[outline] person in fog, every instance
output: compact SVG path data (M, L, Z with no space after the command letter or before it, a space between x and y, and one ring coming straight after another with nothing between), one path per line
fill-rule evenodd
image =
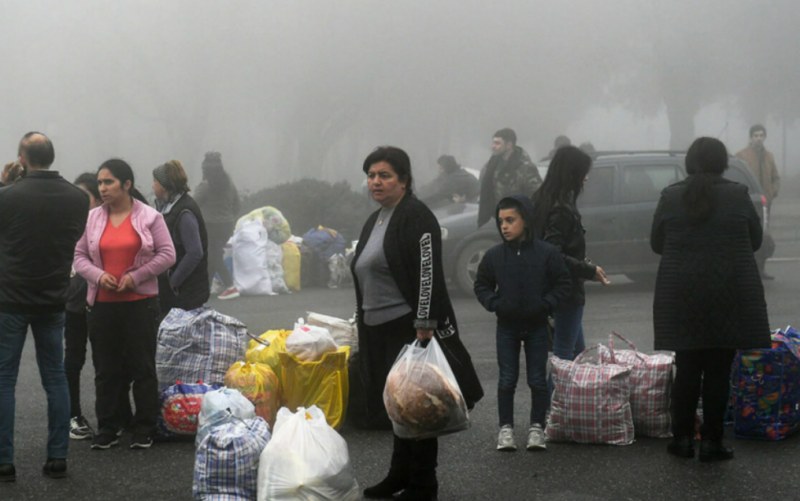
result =
M127 424L123 420L119 400L131 381L135 409L130 449L143 449L152 446L157 416L160 408L155 363L155 357L159 310L157 277L175 264L175 250L162 214L141 201L141 194L135 189L133 170L124 160L111 159L101 165L97 173L98 187L103 204L90 212L85 231L75 249L75 268L87 281L88 324L95 371L96 407L98 430L92 441L92 449L103 450L119 444L118 435Z
M163 216L169 230L176 253L176 262L167 272L159 275L159 298L161 315L165 317L171 308L190 310L203 306L209 299L208 260L208 240L205 223L199 206L189 194L188 178L180 161L171 160L153 169L153 191L156 197L156 208Z
M552 159L557 151L561 148L572 145L572 141L568 136L564 135L558 135L554 140L553 147L550 151L547 156L541 160L548 160Z
M723 445L723 420L728 400L731 365L736 349L770 348L770 333L764 292L753 253L761 245L762 231L759 218L749 197L747 187L723 178L722 174L728 166L728 153L722 142L714 138L702 137L694 141L686 155L687 178L663 190L653 219L650 243L654 252L661 255L653 304L654 340L655 350L675 350L676 376L671 396L672 429L674 438L668 446L668 453L687 458L694 457L694 428L696 408L702 387L703 419L699 457L702 462L733 458L733 450Z
M475 296L485 308L497 315L496 348L499 371L497 400L500 427L496 448L501 451L513 451L517 449L514 438L514 395L519 373L520 349L524 344L527 380L531 393L531 401L527 445L529 451L546 450L544 431L545 416L549 403L547 380L548 337L547 318L570 292L571 286L570 275L557 248L535 237L532 222L533 207L528 196L519 195L502 199L498 204L496 220L503 242L489 249L483 257L478 267L474 288Z
M479 193L479 185L478 180L458 163L452 155L441 155L437 161L439 175L423 189L426 195L420 199L430 208L435 208L454 203L472 202L476 200Z
M202 163L203 181L196 187L194 199L201 210L206 225L208 245L208 276L211 282L217 275L223 283L220 299L232 299L239 296L239 292L235 288L231 274L223 261L223 249L233 232L240 210L240 201L238 191L223 166L220 152L207 152Z
M527 152L521 147L516 145L517 139L515 131L509 128L504 128L495 133L492 140L492 155L481 172L479 209L477 222L479 227L493 218L497 202L504 197L515 194L532 195L540 185L542 181L538 171Z
M446 288L442 266L442 248L439 224L430 210L413 195L410 159L406 152L396 147L383 146L369 154L363 164L371 196L381 207L369 216L362 230L351 266L356 295L359 344L359 374L366 385L366 415L387 420L382 394L390 368L404 345L418 341L426 344L434 335L442 346L469 408L482 397L483 391L468 354L459 338L455 316ZM364 490L364 497L370 499L390 498L399 492L398 500L431 500L437 498L438 486L436 472L438 453L438 438L415 440L403 439L395 435L390 468L385 480Z
M765 148L764 143L767 133L764 125L756 124L751 127L749 132L750 140L749 145L735 155L744 161L758 180L767 201L767 214L769 215L773 200L777 197L780 186L780 177L773 154ZM775 278L764 270L766 261L774 252L774 243L768 233L764 233L764 245L756 255L757 262L763 280L772 280Z
M64 312L74 247L84 230L89 208L89 198L79 189L61 177L58 172L49 170L55 156L53 145L46 135L30 131L19 143L19 163L28 173L12 185L0 189L0 319L0 482L15 482L14 449L15 392L23 349L29 327L35 340L36 358L42 385L47 395L47 414L48 432L46 461L42 470L44 475L53 478L66 477L70 414L68 386L64 371L63 341L65 316Z
M591 157L575 146L565 146L557 150L550 164L543 184L534 195L534 223L536 233L560 250L571 275L572 285L569 295L558 305L553 314L555 325L553 343L553 354L561 359L572 360L585 349L582 321L585 302L584 280L596 280L605 285L609 284L608 278L601 267L586 260L585 232L576 203L587 179L592 162Z

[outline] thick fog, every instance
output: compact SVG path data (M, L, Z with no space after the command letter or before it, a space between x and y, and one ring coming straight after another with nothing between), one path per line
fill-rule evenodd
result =
M576 0L566 1L404 0L400 2L356 0L210 1L3 0L0 4L1 58L5 70L0 81L0 142L7 162L15 158L17 141L29 129L49 133L57 149L56 167L70 177L116 155L131 162L146 188L151 168L173 157L183 161L196 185L204 152L217 149L238 185L248 191L303 177L361 182L360 162L375 144L396 144L410 151L418 180L433 177L436 157L446 152L477 169L487 160L492 132L506 125L517 130L520 144L538 158L548 153L556 134L568 134L576 144L590 140L598 150L684 148L699 134L721 137L733 152L746 145L748 125L762 121L768 128L767 147L775 153L780 169L790 174L800 166L800 63L795 50L800 45L799 8L791 0Z

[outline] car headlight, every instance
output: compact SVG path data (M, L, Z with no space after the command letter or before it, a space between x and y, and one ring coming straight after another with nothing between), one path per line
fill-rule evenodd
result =
M441 235L441 239L442 241L447 240L448 236L448 232L447 228L443 227L440 227Z

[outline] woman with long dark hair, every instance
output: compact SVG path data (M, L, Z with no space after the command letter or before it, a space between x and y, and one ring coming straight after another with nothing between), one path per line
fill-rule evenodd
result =
M133 170L121 159L111 159L101 165L97 173L97 183L103 205L90 211L85 232L76 246L74 267L88 282L87 296L89 333L95 369L97 432L92 441L92 449L106 449L118 444L118 433L128 424L122 421L119 396L132 380L135 411L130 448L148 448L152 445L159 405L158 386L155 367L155 357L159 310L157 277L175 263L175 250L163 217L154 209L140 201L141 194L135 189Z
M534 218L537 235L559 248L571 275L572 285L570 295L560 302L553 314L555 325L553 352L559 358L573 360L585 347L582 321L585 302L584 280L594 280L606 285L610 283L603 269L587 260L584 230L576 203L586 181L593 161L589 155L574 146L563 146L556 151L551 161L544 181L533 197L535 207Z
M673 440L668 447L669 454L689 458L694 456L694 420L699 395L703 396L703 420L699 458L702 462L733 458L733 450L723 445L723 419L728 400L730 367L736 350L770 347L770 334L763 288L754 256L762 241L761 221L749 197L747 187L723 178L722 174L728 166L728 153L723 143L714 138L702 137L694 141L687 153L685 161L688 178L664 189L654 216L650 241L652 249L661 256L656 284L653 309L655 349L676 351L676 377L671 396Z

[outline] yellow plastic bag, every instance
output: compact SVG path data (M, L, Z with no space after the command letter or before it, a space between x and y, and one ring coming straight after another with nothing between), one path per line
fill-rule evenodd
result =
M349 395L348 362L350 347L344 345L335 352L325 353L320 361L301 361L289 353L283 352L279 353L282 369L282 389L283 405L287 407L294 413L298 407L310 407L314 404L322 410L329 425L334 428L339 428L344 421Z
M281 245L282 251L282 264L284 272L284 281L289 289L296 292L301 290L301 254L299 248L294 242L288 240Z
M269 330L259 336L260 339L270 342L268 347L254 340L250 340L245 356L245 361L249 363L260 363L268 365L280 379L281 371L281 363L278 357L278 353L286 351L286 338L293 332L290 330Z
M280 385L277 375L268 365L259 363L249 363L240 361L233 364L228 370L224 378L224 383L226 387L238 390L250 401L254 404L256 414L264 419L272 427L280 405Z

